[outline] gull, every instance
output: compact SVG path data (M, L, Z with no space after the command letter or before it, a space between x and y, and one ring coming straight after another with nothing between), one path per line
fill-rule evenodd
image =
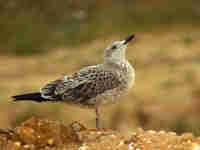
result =
M134 69L128 61L125 55L127 46L130 41L135 37L133 33L124 40L114 42L107 47L104 51L104 63L95 65L82 68L81 70L70 75L67 75L61 78L47 84L41 88L39 92L25 94L13 96L14 101L21 101L28 100L26 101L45 102L49 101L52 102L62 102L67 104L71 104L77 106L94 109L96 113L96 128L100 130L100 107L105 104L109 104L117 102L121 96L127 94L129 89L134 85L135 77L135 73Z

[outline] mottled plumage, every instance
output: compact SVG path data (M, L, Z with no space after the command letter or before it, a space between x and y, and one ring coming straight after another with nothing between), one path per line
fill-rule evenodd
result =
M33 93L21 95L14 96L15 101L22 100L32 100L37 102L48 101L58 101L90 108L95 108L97 115L97 128L99 128L98 121L98 108L103 104L113 103L117 101L121 95L125 94L129 88L133 86L135 76L134 74L134 70L125 57L125 52L128 42L132 40L134 36L132 35L125 40L115 42L109 46L105 50L104 63L94 66L86 67L75 73L71 75L67 75L59 79L49 83L42 88L41 88L39 93Z
M70 103L80 104L87 105L91 105L87 101L92 98L94 98L98 95L103 93L108 90L114 89L115 88L120 84L120 80L117 77L116 73L109 71L104 70L101 65L96 65L98 66L93 66L82 69L80 72L75 73L72 75L66 76L58 80L52 82L41 88L41 91L42 97L52 100L62 100L63 102Z

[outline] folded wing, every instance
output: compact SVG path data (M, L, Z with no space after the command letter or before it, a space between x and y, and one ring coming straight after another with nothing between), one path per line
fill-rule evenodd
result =
M74 74L69 76L66 76L58 80L52 82L41 88L41 93L44 98L47 98L52 100L53 101L62 101L74 103L87 103L87 100L95 97L100 94L104 93L105 91L113 89L117 87L120 83L119 79L116 74L110 71L107 71L97 66L91 66L86 68L85 68Z

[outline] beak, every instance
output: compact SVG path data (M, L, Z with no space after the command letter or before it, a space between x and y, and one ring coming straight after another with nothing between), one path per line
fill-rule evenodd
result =
M123 44L126 44L132 40L135 36L136 35L132 34L130 36L125 39Z

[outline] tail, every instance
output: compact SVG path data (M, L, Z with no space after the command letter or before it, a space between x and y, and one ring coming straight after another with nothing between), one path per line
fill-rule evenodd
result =
M31 93L20 95L12 96L13 99L14 97L14 101L21 101L25 100L30 101L41 102L48 101L48 99L43 98L39 92L37 93Z

